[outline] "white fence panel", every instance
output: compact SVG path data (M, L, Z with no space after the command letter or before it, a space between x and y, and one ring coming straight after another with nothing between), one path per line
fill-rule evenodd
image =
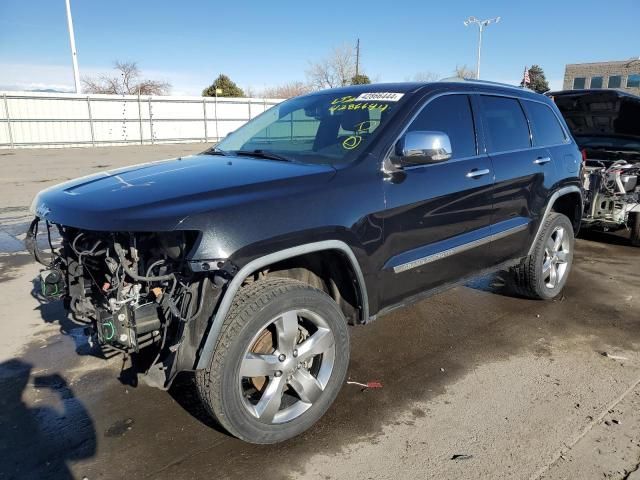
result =
M182 142L209 142L218 140L282 100L277 99L222 98L175 96L142 96L86 95L24 92L0 92L0 148L88 146Z

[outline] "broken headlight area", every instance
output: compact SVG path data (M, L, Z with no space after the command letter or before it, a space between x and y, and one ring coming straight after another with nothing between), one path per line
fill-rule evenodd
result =
M185 259L197 236L197 232L131 233L118 233L87 231L69 227L47 224L47 229L58 228L62 243L57 247L50 243L51 251L50 260L43 261L43 253L39 251L35 240L39 221L35 220L27 236L27 245L38 261L48 266L40 275L40 295L48 299L63 299L65 308L71 312L76 320L88 323L91 342L106 348L126 352L137 352L144 347L156 345L159 353L175 352L180 343L184 325L199 316L202 311L207 288L212 288L206 275L191 272Z

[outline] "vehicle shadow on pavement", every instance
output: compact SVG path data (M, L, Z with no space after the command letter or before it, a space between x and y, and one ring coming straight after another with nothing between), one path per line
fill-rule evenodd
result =
M195 383L194 372L183 372L177 377L169 390L171 397L189 414L195 419L205 426L210 428L228 437L232 438L209 414L206 410L199 397Z
M93 422L84 406L76 397L64 378L57 374L37 376L32 376L32 365L21 360L13 359L0 364L0 462L0 479L44 478L67 479L74 478L70 471L68 462L91 458L96 454L96 435ZM27 395L37 402L45 405L31 408L23 398ZM32 377L32 388L27 388Z
M579 234L579 238L590 241L613 245L617 245L631 248L628 231L623 230L618 232L606 232L595 230L586 230L582 229Z
M47 299L43 297L39 290L39 280L36 278L31 281L33 286L30 294L39 304L33 309L38 311L44 323L57 323L60 327L60 333L73 339L76 353L82 356L89 355L104 359L109 357L103 352L90 346L84 329L89 326L90 322L82 322L74 320L71 315L67 313L61 300L53 301Z

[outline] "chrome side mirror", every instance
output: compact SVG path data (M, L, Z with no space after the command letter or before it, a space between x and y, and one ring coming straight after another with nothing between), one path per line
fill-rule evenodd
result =
M395 156L392 157L392 162L398 167L423 164L436 163L448 160L452 157L452 149L450 139L446 133L435 131L412 131L405 134L396 144Z

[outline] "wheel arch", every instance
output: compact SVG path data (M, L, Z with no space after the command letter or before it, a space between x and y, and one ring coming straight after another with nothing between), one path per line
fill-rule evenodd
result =
M582 190L576 185L570 185L557 189L551 196L540 219L536 235L530 247L528 254L531 255L535 245L541 233L545 220L551 212L561 213L567 216L571 222L576 234L579 230L582 216L583 208Z
M366 321L369 317L369 309L368 296L363 274L355 255L350 247L345 242L338 240L325 240L296 246L264 255L253 260L242 267L225 287L225 291L214 314L199 356L196 369L202 369L207 367L213 355L223 322L232 305L233 299L247 279L269 266L277 265L283 262L307 255L319 253L338 253L342 255L350 267L355 283L355 287L360 305L359 314L360 321Z

